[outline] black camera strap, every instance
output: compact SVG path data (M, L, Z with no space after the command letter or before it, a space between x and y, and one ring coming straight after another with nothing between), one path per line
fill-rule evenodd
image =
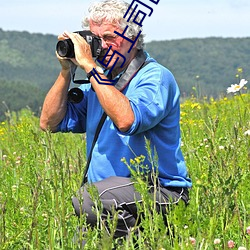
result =
M102 116L98 124L95 134L90 151L85 168L84 174L81 186L83 186L87 181L87 174L89 167L92 156L92 154L95 144L97 140L102 127L106 119L107 115L105 112L102 115Z
M150 62L146 60L146 56L143 51L144 50L139 50L136 57L133 59L123 74L118 81L115 86L119 91L122 91L130 82L139 70L145 66ZM87 175L90 163L92 156L92 154L94 147L107 116L108 115L104 112L97 126L97 127L92 144L90 151L85 168L83 178L81 185L82 187L87 181Z

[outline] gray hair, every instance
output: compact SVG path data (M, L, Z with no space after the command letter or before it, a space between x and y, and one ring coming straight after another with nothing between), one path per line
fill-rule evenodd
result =
M104 1L94 3L90 6L89 10L89 14L83 19L82 24L83 29L89 29L89 24L91 20L96 23L101 24L104 20L113 24L117 25L121 30L125 29L127 25L129 26L126 31L126 36L131 39L136 37L141 30L142 32L142 27L137 24L133 22L134 18L136 15L136 10L129 22L124 18L125 13L126 13L130 6L127 2L120 0L102 0ZM137 41L137 49L143 49L144 45L144 35L141 33ZM131 7L129 12L126 17L130 17L133 10ZM139 17L135 20L139 23Z

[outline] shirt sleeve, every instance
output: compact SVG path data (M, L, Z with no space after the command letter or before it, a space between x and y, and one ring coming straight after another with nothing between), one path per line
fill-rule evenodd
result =
M67 110L64 118L58 126L57 128L57 132L65 132L82 133L86 132L86 121L88 92L86 89L80 87L80 88L83 92L83 97L82 101L78 103L74 103L69 101L67 103Z
M172 109L178 105L179 95L179 90L176 82L171 72L157 63L149 63L146 67L142 69L139 76L135 80L139 81L135 85L133 91L129 91L127 95L134 113L135 119L130 129L122 134L126 135L130 135L146 131L154 127L171 112Z

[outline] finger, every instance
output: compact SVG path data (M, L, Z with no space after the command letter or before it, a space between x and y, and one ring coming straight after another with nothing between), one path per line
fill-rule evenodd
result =
M58 59L58 60L62 62L65 61L69 63L72 63L76 65L76 66L80 66L79 65L75 58L72 58L62 57L58 55L57 51L55 52Z
M82 42L86 40L79 34L74 32L74 33L66 31L64 33L65 37L66 36L74 42L72 43L77 42Z
M69 38L69 37L65 32L59 35L58 36L58 40L64 40Z
M69 33L71 32L65 30L63 33L63 35L69 37Z
M77 34L75 33L70 32L66 31L64 31L63 35L66 37L71 39L71 40L75 38Z

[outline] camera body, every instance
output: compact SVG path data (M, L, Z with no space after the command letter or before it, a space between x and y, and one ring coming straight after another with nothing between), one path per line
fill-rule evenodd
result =
M101 54L102 48L102 43L100 38L96 36L89 30L85 30L83 31L79 31L73 32L80 34L86 41L90 46L91 48L92 56L95 58L99 58L97 57ZM56 50L59 56L64 57L70 58L74 58L75 57L74 46L73 41L72 43L71 39L67 39L58 41L56 46Z

